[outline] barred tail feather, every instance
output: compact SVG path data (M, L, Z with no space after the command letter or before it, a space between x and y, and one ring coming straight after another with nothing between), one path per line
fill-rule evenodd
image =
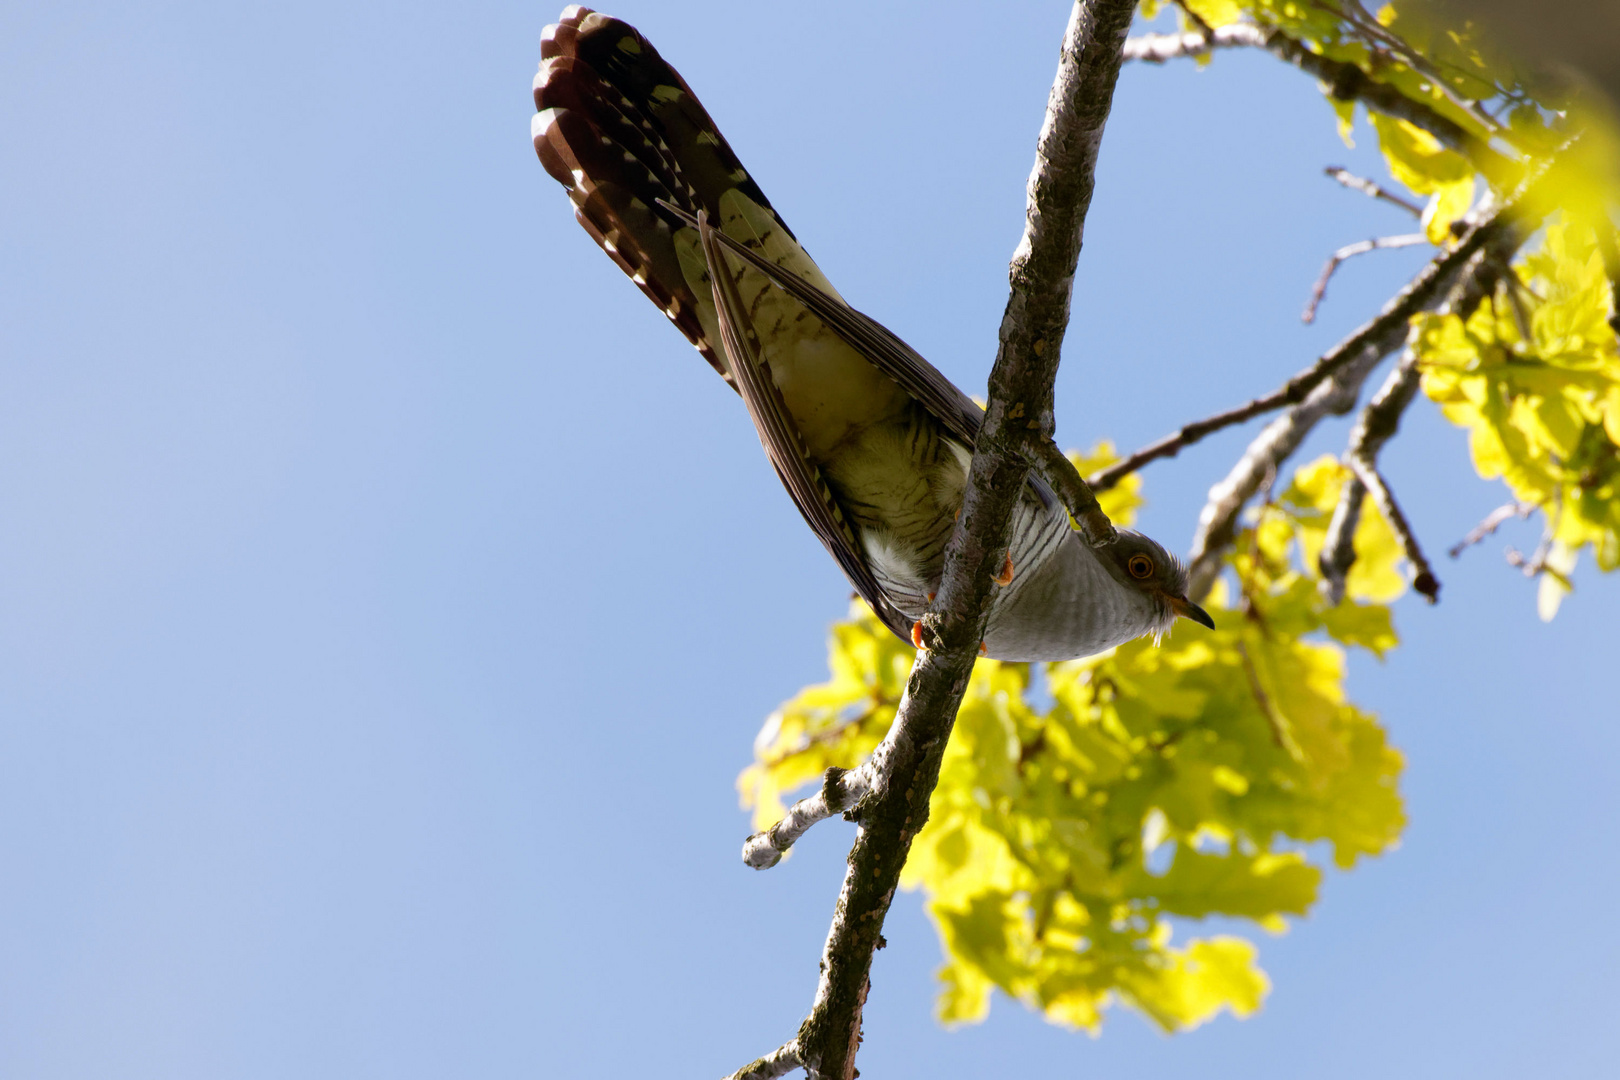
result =
M714 221L723 221L722 199L735 208L738 194L759 209L805 263L802 251L682 78L632 26L584 7L571 6L542 34L542 63L533 85L537 113L532 122L533 145L546 171L567 189L581 226L729 382L724 359L705 324L714 327L708 288L695 288L682 266L681 249L695 247L695 236L676 238L688 226L658 203L662 199L694 214L704 209Z

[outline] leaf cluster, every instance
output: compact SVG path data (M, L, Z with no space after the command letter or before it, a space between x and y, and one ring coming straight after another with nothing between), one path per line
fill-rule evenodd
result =
M1388 3L1372 14L1357 0L1185 0L1177 5L1186 28L1193 17L1214 28L1244 21L1281 34L1325 59L1352 66L1367 80L1392 89L1411 102L1432 110L1482 150L1494 139L1518 152L1491 163L1501 171L1494 179L1509 186L1523 178L1521 154L1546 154L1566 139L1565 113L1571 102L1570 88L1529 67L1491 41L1474 23L1438 19L1430 4ZM1339 116L1342 131L1348 134L1357 97L1354 79L1342 78L1322 87Z
M1482 478L1502 477L1518 500L1544 508L1549 522L1547 548L1541 557L1543 617L1549 617L1569 585L1568 578L1580 549L1590 546L1602 571L1620 566L1620 359L1614 330L1607 319L1610 286L1591 231L1562 221L1548 227L1542 246L1511 269L1512 281L1465 320L1456 314L1426 316L1416 326L1415 343L1423 373L1423 388L1448 419L1468 431L1474 466Z
M1225 1010L1244 1016L1261 1006L1269 985L1250 939L1197 926L1212 919L1279 932L1314 906L1328 860L1345 869L1396 844L1406 821L1397 788L1402 762L1377 720L1345 695L1347 649L1382 655L1397 644L1389 607L1408 587L1403 542L1369 499L1362 507L1342 604L1328 604L1315 567L1350 472L1331 457L1298 466L1284 487L1248 516L1209 600L1219 629L1131 643L1102 656L1053 666L979 662L959 712L925 827L913 842L901 884L921 891L944 950L939 1016L949 1023L981 1020L996 988L1061 1025L1096 1031L1108 1006L1122 1002L1170 1031L1192 1027ZM1614 294L1620 263L1613 213L1620 204L1620 138L1570 88L1516 64L1467 24L1443 26L1414 4L1368 12L1357 0L1177 0L1178 18L1189 33L1246 21L1265 30L1266 48L1308 70L1338 72L1321 86L1346 140L1363 106L1393 180L1424 200L1423 232L1437 249L1451 244L1460 224L1512 198L1532 237L1512 266L1502 257L1494 289L1476 308L1418 316L1409 339L1426 395L1468 436L1475 470L1545 512L1546 539L1525 568L1542 579L1542 616L1552 617L1580 553L1590 548L1602 571L1620 566L1620 364ZM858 604L829 640L830 681L804 689L769 717L738 787L762 829L782 817L784 795L867 758L891 726L914 655ZM1141 501L1139 476L1101 495L1106 513L1126 525ZM1076 465L1089 476L1115 459L1104 443ZM1140 10L1150 20L1165 4L1145 0Z
M1326 459L1301 469L1282 496L1256 514L1230 561L1233 583L1214 599L1220 630L1132 643L1086 661L1036 666L980 661L958 715L926 826L914 843L901 883L923 891L945 953L939 1014L948 1023L982 1019L995 987L1064 1025L1096 1031L1110 1002L1125 1002L1169 1031L1195 1026L1225 1008L1243 1016L1258 1008L1269 986L1251 941L1224 933L1173 943L1175 921L1223 917L1279 931L1317 900L1324 857L1345 868L1396 843L1405 819L1396 786L1402 763L1375 718L1345 700L1345 647L1382 652L1397 643L1386 603L1405 588L1394 536L1374 513L1357 535L1360 575L1349 583L1354 601L1335 608L1324 603L1310 573L1345 472ZM781 793L815 778L828 765L855 766L888 731L911 654L862 609L832 629L829 682L806 689L771 716L738 785L764 824L779 817ZM1125 524L1140 492L1134 482L1104 496L1109 516ZM1079 467L1103 468L1113 456L1105 445Z
M1620 563L1620 369L1614 331L1620 320L1613 292L1620 277L1620 243L1612 216L1620 203L1620 138L1601 108L1582 98L1574 84L1528 67L1492 44L1473 22L1446 23L1426 4L1387 4L1373 15L1356 0L1184 0L1178 7L1184 28L1250 23L1290 40L1308 52L1350 67L1357 77L1322 85L1347 142L1358 102L1363 103L1392 178L1426 201L1422 224L1430 243L1443 248L1464 216L1519 191L1527 219L1552 222L1533 236L1516 265L1502 268L1496 292L1472 313L1419 316L1412 339L1426 392L1448 420L1468 431L1475 470L1483 479L1503 478L1517 500L1542 510L1546 526L1542 548L1521 566L1541 578L1540 613L1550 619L1567 591L1580 553L1589 547L1604 572ZM1394 91L1424 112L1399 116L1380 109L1376 96L1355 92L1358 78Z

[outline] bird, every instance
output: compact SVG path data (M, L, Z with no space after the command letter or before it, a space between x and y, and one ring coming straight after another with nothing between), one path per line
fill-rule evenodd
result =
M866 604L893 633L921 648L920 622L940 585L947 542L959 517L982 408L894 334L844 302L748 173L686 82L639 32L621 20L575 4L543 31L531 134L541 165L565 188L581 226L742 398L769 460L804 518ZM1058 661L1094 655L1146 634L1161 636L1183 617L1214 629L1210 615L1187 597L1187 570L1162 545L1126 528L1100 547L1088 544L1045 482L1031 474L1015 507L1009 548L995 584L980 654L1004 661Z

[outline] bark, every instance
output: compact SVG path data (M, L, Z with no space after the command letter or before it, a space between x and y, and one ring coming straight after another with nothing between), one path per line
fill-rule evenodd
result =
M976 445L962 514L947 549L944 576L934 605L919 627L922 644L889 735L875 754L870 790L850 812L859 826L824 952L815 1002L795 1041L775 1056L794 1056L816 1080L853 1080L872 958L911 843L925 822L945 747L977 656L996 576L1005 557L1013 508L1033 461L1043 461L1053 430L1053 387L1069 313L1073 277L1094 185L1096 159L1135 5L1133 0L1078 0L1071 14L1028 188L1026 229L1010 266L1011 290L989 386L987 415ZM763 1058L742 1075L770 1076Z

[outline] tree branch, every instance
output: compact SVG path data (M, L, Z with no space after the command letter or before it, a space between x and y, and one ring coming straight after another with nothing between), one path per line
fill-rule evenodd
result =
M1267 426L1248 448L1224 480L1212 487L1195 533L1189 564L1189 597L1196 602L1206 597L1218 571L1222 554L1235 538L1238 518L1245 503L1294 451L1320 420L1328 414L1342 414L1354 406L1361 384L1374 367L1405 338L1405 322L1360 340L1349 364L1312 390L1304 400Z
M1347 188L1358 191L1372 198L1379 199L1401 208L1415 217L1421 217L1424 208L1390 192L1372 180L1361 177L1340 166L1329 166L1324 169L1325 174Z
M1501 132L1503 125L1480 107L1478 102L1466 98L1454 87L1442 71L1401 37L1382 24L1357 0L1343 0L1341 14L1362 33L1374 51L1387 53L1416 72L1426 76L1437 90L1460 111L1468 116L1488 133L1495 134Z
M1319 587L1330 603L1337 604L1342 600L1347 575L1356 558L1353 539L1361 514L1362 501L1368 491L1363 472L1376 472L1376 458L1384 443L1397 432L1400 415L1413 398L1419 383L1415 350L1408 349L1361 414L1352 432L1345 458L1362 464L1344 484L1317 561L1322 577Z
M1517 235L1521 227L1517 200L1484 213L1483 219L1473 221L1453 248L1437 256L1383 308L1380 314L1335 346L1312 367L1289 381L1291 386L1310 375L1317 377L1306 397L1262 431L1223 480L1212 488L1195 533L1189 571L1189 597L1197 601L1206 595L1218 572L1222 554L1235 536L1240 511L1268 475L1275 472L1324 416L1352 409L1364 379L1383 358L1406 342L1411 317L1436 305L1480 249L1511 229ZM1479 259L1473 266L1483 268L1490 260Z
M1236 644L1252 696L1271 729L1275 744L1297 762L1304 761L1302 752L1292 734L1291 726L1265 690L1258 670L1246 645L1241 639Z
M1454 247L1437 255L1405 288L1387 303L1379 315L1321 356L1312 366L1298 373L1277 390L1237 408L1191 423L1088 478L1093 491L1108 490L1125 476L1160 458L1173 457L1182 449L1217 431L1290 404L1302 409L1317 396L1315 408L1325 411L1324 398L1315 395L1332 376L1359 363L1369 348L1377 347L1373 364L1403 343L1409 317L1434 305L1465 264L1484 243L1506 226L1506 219L1500 211L1483 223L1471 226ZM1262 461L1253 463L1259 471L1241 487L1247 487L1233 513L1252 495L1265 471ZM1354 404L1354 394L1348 402L1334 402L1341 412ZM1368 370L1361 370L1354 386L1365 376ZM1322 393L1331 396L1339 391L1330 388Z
M1316 77L1335 99L1360 101L1369 108L1408 122L1430 133L1442 144L1467 156L1493 183L1511 175L1510 163L1484 140L1430 106L1407 97L1392 85L1376 80L1353 62L1333 60L1314 52L1280 30L1236 22L1216 29L1212 38L1195 32L1176 34L1148 34L1130 38L1125 45L1125 59L1159 63L1176 58L1201 56L1217 48L1258 47Z
M1135 4L1134 0L1078 0L1071 14L1030 181L1025 232L1010 266L1011 293L1000 331L1000 347L990 379L987 413L977 439L961 516L947 547L944 573L936 599L919 627L926 648L918 652L890 734L874 754L870 789L851 813L859 825L824 952L815 1002L795 1041L773 1055L783 1061L795 1054L811 1079L852 1080L872 957L911 842L927 820L930 796L987 619L994 578L1005 557L1012 514L1032 461L1040 461L1053 432L1053 386L1068 316L1073 276L1093 188L1096 158Z
M1342 600L1347 575L1356 558L1353 542L1363 497L1370 492L1402 542L1406 554L1417 572L1413 587L1434 603L1440 586L1409 525L1377 468L1377 458L1384 445L1397 433L1401 415L1413 399L1420 384L1417 354L1409 348L1358 418L1346 449L1345 460L1355 473L1342 490L1318 559L1323 595L1334 605ZM1513 274L1508 262L1535 226L1515 219L1489 239L1470 261L1440 309L1468 319L1499 281Z
M1094 546L1103 546L1117 539L1117 532L1097 501L1094 490L1080 474L1073 462L1058 447L1054 439L1048 438L1035 448L1036 457L1031 463L1053 489L1079 525L1084 538Z
M1437 603L1440 585L1416 538L1415 533L1386 481L1373 465L1363 457L1351 457L1348 462L1362 485L1371 496L1401 543L1406 556L1416 570L1413 588L1427 599L1430 604Z
M1321 577L1318 588L1328 602L1336 606L1342 601L1348 574L1356 558L1353 539L1359 525L1366 489L1357 475L1352 472L1343 485L1326 533L1323 547L1318 556L1318 567Z
M1468 548L1480 543L1495 532L1504 522L1514 517L1525 519L1537 508L1537 504L1515 500L1496 509L1465 535L1463 539L1448 549L1449 558L1456 559Z
M1246 23L1233 23L1215 29L1210 35L1195 31L1167 34L1154 33L1132 36L1125 43L1122 56L1125 60L1161 64L1174 59L1193 58L1204 55L1215 49L1241 47L1265 47L1265 33L1260 27Z
M1302 315L1302 321L1308 324L1313 322L1318 308L1325 295L1328 284L1339 265L1347 259L1376 250L1396 249L1428 243L1428 237L1422 233L1417 233L1370 239L1346 245L1338 249L1330 256L1312 290L1310 297Z
M775 866L798 839L815 824L852 807L870 790L875 769L880 755L875 753L857 769L847 771L833 766L826 770L822 786L816 794L796 802L780 821L767 830L753 834L745 840L742 853L745 864L755 869L762 870Z
M1369 108L1412 124L1428 132L1444 145L1465 155L1489 179L1496 182L1511 174L1510 162L1485 141L1430 106L1407 97L1392 85L1375 80L1353 62L1332 60L1310 50L1303 44L1278 30L1268 31L1262 47L1275 56L1318 78L1336 100L1359 101Z
M797 1041L785 1044L769 1055L755 1060L728 1076L725 1080L774 1080L801 1066Z

